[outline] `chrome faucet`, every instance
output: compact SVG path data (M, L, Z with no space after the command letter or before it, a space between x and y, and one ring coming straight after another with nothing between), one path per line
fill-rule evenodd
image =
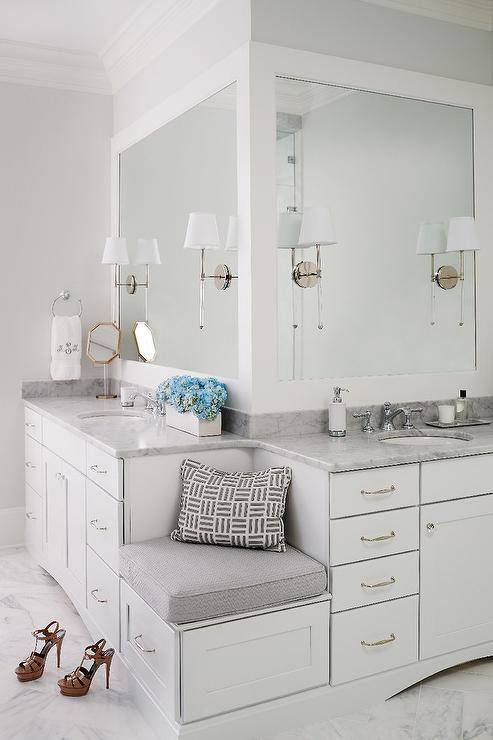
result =
M416 413L420 413L424 410L421 407L415 408L398 407L393 409L390 402L385 402L383 405L383 416L381 429L388 432L396 430L393 421L400 413L403 413L405 417L405 421L403 425L404 429L409 430L415 428L412 422L412 414Z
M165 416L166 414L165 406L164 402L158 401L153 398L151 394L146 394L139 392L137 392L131 396L129 400L131 400L133 405L134 400L139 397L143 398L146 402L145 410L161 416Z

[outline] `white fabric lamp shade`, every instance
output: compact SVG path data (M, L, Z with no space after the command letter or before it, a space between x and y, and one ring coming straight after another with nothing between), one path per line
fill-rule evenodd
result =
M417 242L416 254L421 255L430 255L446 252L447 242L445 228L443 222L423 222L420 226Z
M298 247L302 218L301 213L288 211L279 214L278 227L278 248L285 249Z
M466 215L465 217L455 217L450 219L449 226L446 249L447 252L454 252L479 250L480 248L475 219Z
M226 239L225 250L228 251L238 251L238 230L239 220L238 216L233 215L229 218L227 235Z
M106 240L102 260L102 264L129 264L129 259L127 247L127 240L123 237L108 237Z
M338 244L329 210L324 207L310 207L304 209L301 225L299 240L298 244L302 247L307 247L317 245L331 245Z
M160 252L159 251L158 242L156 238L147 239L139 238L137 244L137 251L134 263L140 265L161 264Z
M219 249L220 245L219 235L216 215L211 213L204 213L194 212L189 214L189 218L184 245L184 249Z

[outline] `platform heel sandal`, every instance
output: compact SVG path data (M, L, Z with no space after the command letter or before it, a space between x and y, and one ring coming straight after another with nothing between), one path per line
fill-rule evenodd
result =
M87 694L90 688L93 678L100 666L106 665L106 688L109 689L109 682L111 663L115 652L114 648L104 649L106 642L104 639L100 639L94 644L86 647L81 661L78 667L57 682L62 694L66 696L83 696ZM92 665L88 668L84 668L83 663L87 660L93 660Z
M26 660L20 662L15 671L15 673L19 681L26 682L39 679L43 675L46 659L49 652L54 645L57 649L57 667L60 668L61 651L63 640L67 631L60 628L58 621L51 621L45 628L36 630L32 634L35 639L35 644L34 649ZM44 644L38 651L38 643L44 643Z

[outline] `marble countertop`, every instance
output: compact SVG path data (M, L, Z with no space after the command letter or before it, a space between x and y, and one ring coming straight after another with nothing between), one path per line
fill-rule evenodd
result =
M349 431L345 438L331 438L326 434L319 433L293 436L286 435L259 439L249 439L225 432L219 437L199 438L166 426L165 417L156 418L142 407L126 410L121 408L119 400L98 401L90 397L50 397L25 400L26 406L85 439L114 457L125 458L181 452L193 454L194 450L204 450L236 447L261 448L328 471L336 472L459 457L493 452L493 425L470 427L460 430L461 439L449 440L444 443L438 439L436 444L401 446L382 442L380 433L370 435L357 431ZM116 420L98 416L88 419L79 418L81 414L116 413L129 417ZM444 432L426 426L416 431L416 435L450 434L456 430ZM141 412L145 419L135 418L135 412Z

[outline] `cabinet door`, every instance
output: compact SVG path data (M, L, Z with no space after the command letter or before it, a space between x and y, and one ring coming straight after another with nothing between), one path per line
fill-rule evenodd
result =
M67 464L64 464L64 473L66 480L66 515L67 537L66 560L66 584L71 596L85 606L86 550L85 517L85 476Z
M66 565L66 477L64 471L64 462L56 455L45 448L44 457L46 481L45 504L45 551L47 563L55 576L59 578Z
M493 639L493 591L490 586L493 581L493 494L423 506L421 512L421 576L420 629L421 659L430 657L488 641Z

